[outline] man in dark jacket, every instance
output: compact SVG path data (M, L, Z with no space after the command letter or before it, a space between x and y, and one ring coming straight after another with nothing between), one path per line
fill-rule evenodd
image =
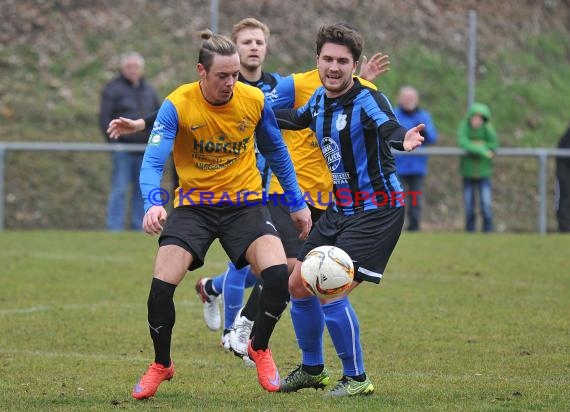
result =
M420 224L423 199L423 184L425 176L428 171L428 160L427 156L421 155L401 155L395 154L396 166L399 176L404 184L406 190L410 195L416 197L407 197L406 205L407 211L408 230L412 231L416 231L420 230ZM399 123L407 129L409 129L419 124L423 123L426 127L421 133L424 138L424 145L435 144L438 134L430 113L419 106L419 95L417 90L411 86L405 86L400 89L398 99L398 104L394 111ZM415 203L410 199L416 199Z
M100 127L107 141L111 143L147 143L148 135L145 131L123 136L118 139L110 139L106 132L109 123L112 119L120 117L137 118L142 117L148 113L158 110L160 103L157 94L150 84L143 79L144 60L140 54L132 52L121 55L120 64L120 74L106 85L102 94L100 114ZM132 187L131 204L131 217L130 228L134 230L141 230L142 220L144 213L143 202L138 180L144 152L113 152L113 167L111 185L111 190L108 201L107 214L107 228L112 231L121 231L124 227L126 195L130 186Z
M557 157L556 162L557 192L557 200L556 204L559 229L560 232L570 232L570 157ZM562 149L570 149L570 126L559 142L558 147Z

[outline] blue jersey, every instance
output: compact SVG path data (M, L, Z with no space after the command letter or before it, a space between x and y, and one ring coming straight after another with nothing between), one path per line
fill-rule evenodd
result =
M263 72L259 80L253 82L244 78L240 72L238 79L239 81L260 89L267 97L271 92L284 77L277 73L269 73ZM262 179L262 189L267 192L269 188L269 184L271 180L272 172L266 159L256 149L257 162L257 166L260 172Z
M355 84L348 92L337 98L326 98L324 86L317 89L307 103L297 110L275 110L279 128L296 130L309 127L314 131L333 178L333 188L337 210L346 215L374 209L400 207L404 205L403 188L397 176L394 158L391 152L391 147L402 150L406 129L399 125L388 100L382 93L362 85L359 80L355 79Z

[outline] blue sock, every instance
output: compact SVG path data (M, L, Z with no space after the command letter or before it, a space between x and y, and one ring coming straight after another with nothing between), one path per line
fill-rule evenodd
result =
M224 329L230 329L240 308L243 304L243 297L245 284L246 280L249 276L250 270L250 265L238 270L232 263L228 263L228 269L226 272L224 281L221 289L223 292L224 314Z
M293 324L299 347L302 351L302 364L307 366L324 365L323 345L324 319L323 312L319 300L314 296L311 297L299 299L291 298L291 307L290 311Z
M253 272L251 272L250 266L247 266L248 270L245 279L245 288L249 288L254 286L257 282L260 279L254 275Z
M228 272L232 270L236 270L234 265L232 262L228 262L226 271L212 278L212 287L213 289L218 295L223 293L223 285L225 281L225 278Z
M360 342L360 334L358 317L346 296L342 299L322 306L328 331L330 335L338 355L342 362L343 366L343 374L351 377L358 376L364 373L364 364L362 350Z

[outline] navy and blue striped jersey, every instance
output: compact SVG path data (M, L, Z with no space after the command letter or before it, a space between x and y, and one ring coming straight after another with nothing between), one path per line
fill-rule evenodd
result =
M242 82L259 89L267 96L277 85L284 77L277 73L270 73L262 72L261 78L256 81L250 81L244 78L241 72L238 77L238 81Z
M391 151L391 146L403 151L403 140L406 130L398 123L388 99L380 92L364 86L355 78L355 84L349 91L340 97L331 99L326 96L324 86L317 89L305 106L295 110L276 110L276 116L280 128L296 130L309 127L316 133L317 140L332 174L336 209L347 216L363 211L404 206L404 197L403 188L396 174L395 161Z

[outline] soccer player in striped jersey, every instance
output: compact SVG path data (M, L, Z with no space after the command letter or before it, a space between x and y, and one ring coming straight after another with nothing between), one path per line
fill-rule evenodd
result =
M302 357L302 364L281 381L281 392L292 392L304 388L322 388L330 380L324 364L322 336L326 325L343 367L343 377L326 395L333 396L371 395L375 388L365 372L358 318L346 295L322 301L308 292L303 285L300 274L301 262L309 251L320 245L335 245L346 251L354 261L355 269L354 288L364 281L379 283L391 254L399 238L404 220L402 186L398 179L391 148L410 151L421 145L423 124L406 130L398 124L388 100L383 94L364 85L353 75L362 50L363 41L361 35L348 25L341 23L322 27L317 36L317 66L323 87L319 88L304 106L296 110L276 110L276 116L281 129L301 129L309 127L314 131L332 176L335 200L316 223L298 256L298 260L289 280L289 290L291 297L291 315Z
M174 365L170 357L170 346L175 317L173 297L176 288L187 272L203 265L206 252L214 239L218 238L237 268L250 264L264 281L256 332L250 342L248 353L256 365L259 383L266 391L278 391L280 378L268 345L271 334L287 303L287 286L288 272L284 250L266 207L261 204L261 179L256 167L253 140L254 132L260 150L291 195L291 216L302 236L306 236L311 228L310 214L296 180L293 166L272 112L261 91L237 81L240 65L239 56L234 44L226 37L210 33L204 33L197 66L199 81L180 86L166 98L160 109L147 145L140 175L140 183L145 205L143 228L148 234L160 234L158 251L148 301L148 322L156 358L133 389L132 396L139 400L154 396L161 382L174 376ZM176 194L172 213L168 216L161 202L155 203L164 165L171 151L180 181L180 187Z
M307 128L303 130L283 130L282 132L296 171L297 178L311 212L313 222L317 221L332 200L332 178L317 142L313 131ZM268 96L274 110L282 108L299 108L307 102L317 88L322 86L317 69L306 72L293 74L283 79ZM268 206L274 223L279 233L287 255L289 270L292 271L303 243L298 237L295 227L290 224L285 205L281 198L285 192L274 175L271 180L268 192ZM239 313L230 332L230 345L234 353L244 356L246 350L249 334L254 327L253 321L256 315L258 306L257 302L258 290L254 289L246 304ZM371 64L364 64L360 72L372 80L387 71L389 62L387 57L378 52L371 60ZM360 80L369 87L376 89L375 85L364 79Z

